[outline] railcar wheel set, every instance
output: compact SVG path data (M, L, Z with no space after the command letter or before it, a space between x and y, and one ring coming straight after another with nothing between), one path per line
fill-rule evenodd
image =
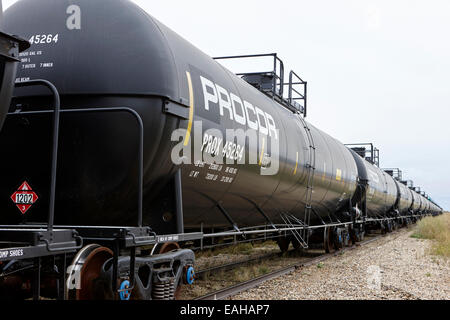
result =
M75 0L71 1L19 0L4 13L1 32L0 155L0 299L50 298L83 300L88 299L175 299L183 285L194 285L194 251L222 244L275 238L283 252L291 245L300 249L320 246L328 253L362 240L368 229L380 229L386 233L415 222L424 216L441 214L443 210L411 181L404 181L400 169L379 169L378 150L371 144L345 145L307 122L307 84L292 70L286 80L283 61L275 54L222 57L212 59L128 0ZM274 66L271 71L234 74L218 63L224 60L269 58Z

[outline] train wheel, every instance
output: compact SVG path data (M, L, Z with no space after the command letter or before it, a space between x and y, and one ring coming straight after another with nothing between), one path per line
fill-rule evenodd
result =
M387 222L382 222L380 223L381 233L384 234L382 235L387 234Z
M300 243L297 239L293 238L291 241L292 244L295 250L298 250L303 247L301 245Z
M277 242L281 252L284 253L288 251L290 240L288 237L282 237L278 238Z
M403 226L407 228L410 224L410 219L408 218L404 218L404 225Z
M397 231L398 229L398 223L396 221L392 221L392 227L393 231Z
M294 237L292 237L291 240L291 242L295 250L304 250L304 249L300 241L299 241Z
M101 246L97 244L91 244L86 246L79 251L75 257L70 268L70 273L67 280L67 284L66 295L69 300L92 300L106 297L105 292L99 292L99 289L97 281L100 277L102 268L105 262L113 257L113 253L109 248Z
M157 247L156 251L159 255L160 254L166 253L171 251L180 249L180 247L178 243L174 242L163 243L158 249Z
M335 232L334 232L333 228L325 228L324 231L324 248L326 253L334 253L336 250Z
M359 231L359 241L363 241L365 237L365 231L362 227Z
M358 232L354 227L349 230L349 232L350 240L349 245L355 245L359 240Z

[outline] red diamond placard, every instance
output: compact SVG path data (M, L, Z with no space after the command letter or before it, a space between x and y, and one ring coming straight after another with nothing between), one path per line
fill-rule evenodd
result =
M26 181L22 183L22 184L17 191L12 194L11 198L23 215L24 214L30 209L30 208L38 199L38 198L37 194L33 191L29 184Z

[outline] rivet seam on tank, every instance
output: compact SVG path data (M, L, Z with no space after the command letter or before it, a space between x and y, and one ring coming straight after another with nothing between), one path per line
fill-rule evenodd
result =
M298 166L298 162L299 154L300 153L296 152L296 164L293 175L296 175Z
M339 169L337 169L336 175L336 179L337 181L341 181L342 179L342 171Z
M190 106L189 115L189 120L186 134L184 142L184 146L188 146L192 128L192 127L194 112L194 94L193 89L192 80L190 72L186 71L187 78L189 91Z
M260 156L259 165L260 166L262 166L262 164L265 148L265 138L263 138L262 141L262 147Z

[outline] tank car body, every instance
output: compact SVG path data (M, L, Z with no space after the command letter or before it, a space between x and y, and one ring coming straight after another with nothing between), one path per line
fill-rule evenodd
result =
M414 195L415 199L415 203L414 208L415 206L415 212L418 213L422 212L423 207L424 205L424 201L421 195L415 191L413 190Z
M272 95L257 88L228 70L128 0L22 0L9 7L4 16L4 30L27 38L32 47L19 54L28 44L17 41L19 48L1 47L16 54L3 75L0 100L0 165L3 169L0 186L1 297L9 297L13 291L20 297L39 299L41 287L47 289L49 297L84 299L110 298L165 299L175 297L179 287L194 282L194 246L212 238L239 241L250 235L264 234L278 239L281 250L287 250L291 241L296 248L320 244L329 253L363 239L366 231L380 228L386 233L415 221L424 213L440 213L442 209L398 181L332 137L305 121L300 108L278 93L275 80ZM20 215L14 195L19 193L33 196L32 206ZM20 59L13 100L7 111L12 90L15 64ZM51 96L46 90L32 85L44 83L57 86ZM58 157L52 155L59 145ZM56 196L56 209L52 204Z
M245 142L245 157L256 155L260 163L242 165L230 164L218 165L193 160L181 165L185 227L197 227L202 223L210 227L229 226L229 220L218 207L218 203L238 225L248 226L266 223L261 211L273 222L280 222L280 213L290 213L298 216L304 212L311 149L306 130L310 130L316 145L313 203L317 216L324 217L347 208L356 188L357 167L349 150L333 138L309 124L305 127L298 115L283 107L226 69L129 1L79 0L70 3L47 0L37 1L23 0L10 7L5 14L5 28L30 39L31 49L23 54L17 81L41 78L50 80L59 89L63 110L126 107L136 111L144 122L144 221L162 232L173 232L173 200L167 191L177 169L171 158L174 147L187 140L193 154L204 145L195 145L195 140L204 142L206 133L213 128L225 138L227 129L251 130L259 135L258 146L253 149ZM129 113L74 112L61 114L60 158L57 206L56 223L66 225L127 225L135 219L137 196L137 149L138 123ZM0 146L13 156L2 160L2 166L13 169L6 176L0 193L10 193L25 178L40 195L41 202L35 205L26 217L27 221L38 221L45 216L48 182L45 166L48 162L50 126L51 113L35 113L8 120L0 138ZM33 112L49 109L49 95L35 88L17 90L11 112L17 109ZM386 178L372 167L379 182L373 206L377 211L392 205L391 193L385 196ZM260 175L266 169L260 162L266 153L279 158L279 169L275 175ZM10 209L3 223L17 223L20 219L12 203L2 199L1 206ZM171 141L172 133L179 128L186 129L186 134L177 141ZM26 141L29 147L25 159L16 141ZM275 143L279 144L279 152L270 149Z
M352 151L355 162L356 161L358 169L358 175L359 181L364 181L367 183L367 187L365 195L366 199L367 213L368 216L375 217L384 215L393 211L398 201L398 192L395 180L390 175Z
M0 32L0 72L1 70L0 79L0 132L7 114L14 88L14 81L16 77L17 67L19 60L19 53L27 49L29 46L28 42L22 39L6 33Z
M399 193L399 198L398 205L397 205L399 213L402 215L408 214L410 209L413 204L413 195L411 194L411 190L405 185L399 181L395 180L395 182L397 185Z

